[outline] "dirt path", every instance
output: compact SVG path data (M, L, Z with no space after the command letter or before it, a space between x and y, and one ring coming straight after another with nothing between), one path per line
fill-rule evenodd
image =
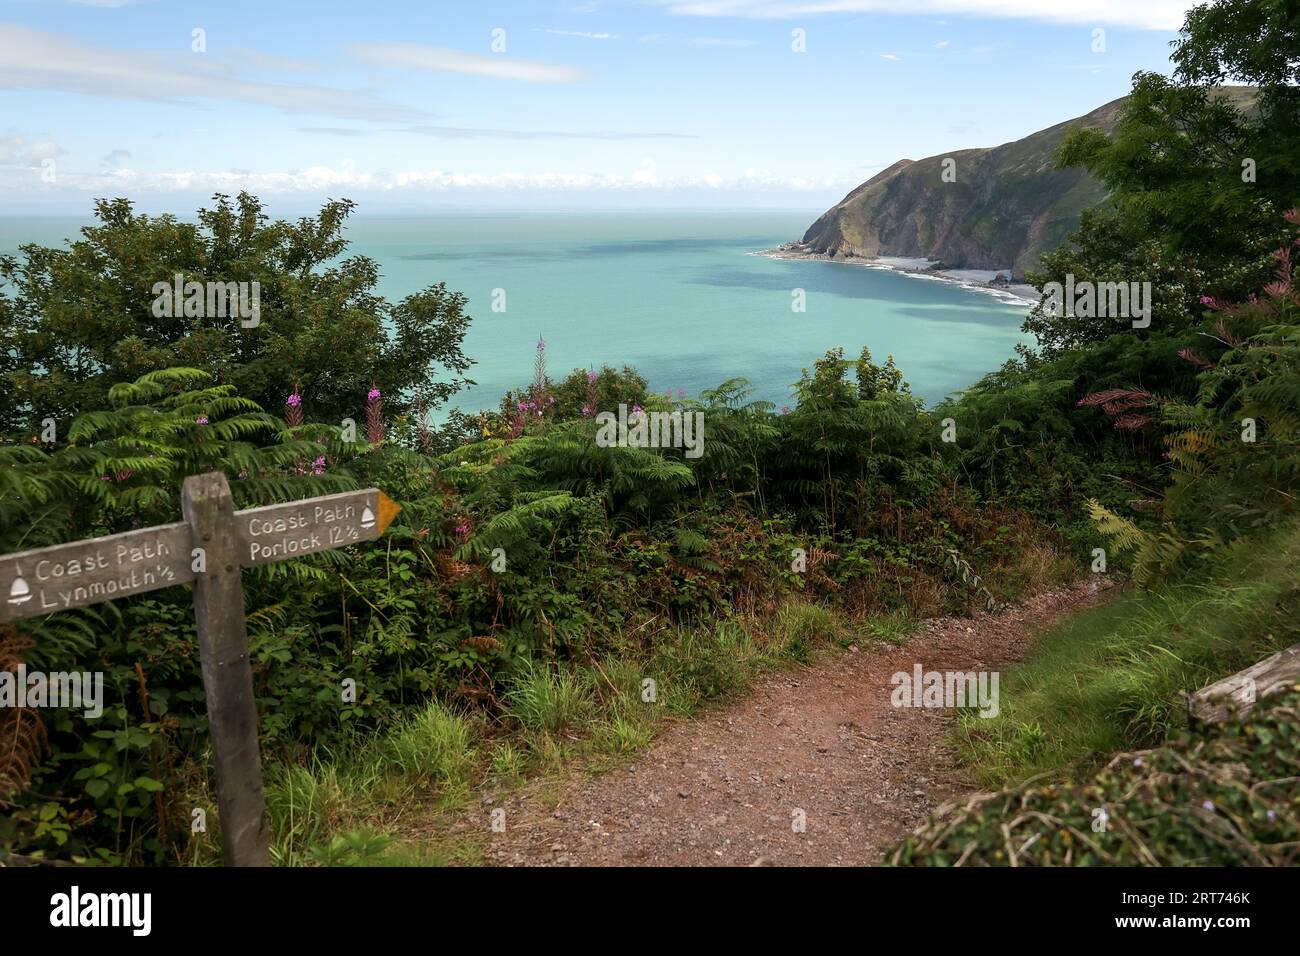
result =
M955 765L944 738L952 727L953 711L891 706L891 675L920 663L924 670L996 671L1022 659L1035 633L1055 617L1096 602L1100 597L1084 588L1046 593L997 615L930 620L900 648L882 642L826 657L807 669L769 674L746 696L701 718L672 726L628 767L597 777L577 775L566 783L558 804L527 788L504 798L506 830L490 835L485 861L498 865L870 865L941 802L973 788L973 781ZM481 828L491 808L483 806L465 824ZM805 816L804 833L795 830L798 810Z

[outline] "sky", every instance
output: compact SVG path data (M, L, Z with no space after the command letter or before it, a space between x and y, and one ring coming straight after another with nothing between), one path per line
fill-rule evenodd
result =
M1128 92L1135 70L1169 72L1169 47L1190 4L1179 0L535 0L520 2L296 0L0 0L0 215L89 214L94 197L129 197L145 212L193 210L217 193L255 192L277 213L309 212L325 198L354 198L362 213L417 214L447 210L751 208L822 209L893 161L1006 142L1087 112Z

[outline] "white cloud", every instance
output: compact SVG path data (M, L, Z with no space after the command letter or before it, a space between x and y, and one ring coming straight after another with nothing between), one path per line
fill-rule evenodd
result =
M412 44L392 43L388 44L363 44L350 47L350 52L363 60L381 65L537 83L564 83L580 81L586 77L585 72L573 66L470 53L451 49Z
M566 36L597 40L601 40L620 39L622 35L613 33L580 31L547 28L540 31L549 34Z
M0 166L16 166L23 167L36 166L46 159L53 159L65 152L57 143L50 139L28 139L19 135L0 135Z
M631 184L635 186L656 186L659 181L656 161L651 158L645 158L638 169L632 173Z
M31 145L29 155L33 162L40 162L67 153L64 149L52 140L35 140Z
M364 137L378 134L380 130L369 129L334 127L299 127L296 132L302 133L328 135L338 137Z
M253 69L275 72L286 72L312 74L320 72L320 64L278 54L269 54L241 47L237 47L228 50L226 54L230 60Z
M745 47L753 45L753 41L738 38L720 37L689 37L686 42L692 45L716 47Z
M1185 12L1195 4L1188 0L1012 0L860 0L661 0L673 14L696 16L783 19L833 13L872 13L920 15L951 14L975 17L1029 19L1060 23L1093 24L1101 23L1155 30L1176 30L1181 27Z
M262 196L342 190L364 194L446 193L460 191L668 191L691 189L746 191L777 188L800 191L846 189L861 182L859 175L791 176L770 173L751 168L726 177L712 172L693 175L663 176L652 158L630 172L515 172L479 173L437 169L390 172L362 172L347 164L340 167L314 166L304 170L256 173L245 170L149 172L120 168L88 173L61 171L58 182L60 190L83 194L144 196L194 192L236 192L243 189ZM0 190L28 194L40 175L36 170L6 170L0 166Z
M368 136L389 133L408 133L446 139L574 140L604 140L613 141L647 139L698 139L692 134L649 132L592 131L524 130L501 129L496 128L418 125L401 128L383 129L367 129L328 127L299 127L298 132L348 137Z
M753 46L755 41L740 38L728 37L699 36L683 37L657 33L644 35L639 38L639 42L649 44L683 44L695 46L716 47L733 47L737 48Z
M935 44L936 49L942 49L946 48L950 46L950 41L946 40L942 40Z
M896 61L899 59L898 55L890 53L886 53L882 54L879 54L880 57L887 60Z
M153 102L182 102L199 99L220 100L265 105L296 113L320 113L342 118L405 121L428 115L422 111L389 104L367 95L312 85L250 81L236 76L228 64L207 54L169 54L95 46L69 35L37 30L13 24L0 24L0 89L25 90L48 90Z

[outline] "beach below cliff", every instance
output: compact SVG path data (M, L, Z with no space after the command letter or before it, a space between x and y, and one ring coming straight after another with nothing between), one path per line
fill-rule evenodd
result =
M761 250L752 254L769 258L823 261L858 267L887 270L902 273L919 279L953 283L972 290L991 295L1001 301L1014 304L1036 305L1041 297L1037 289L1030 284L993 281L1000 275L1010 275L1010 269L994 270L954 269L941 268L941 263L922 257L904 257L888 256L866 257L831 255L816 252L799 242L791 242L773 249Z

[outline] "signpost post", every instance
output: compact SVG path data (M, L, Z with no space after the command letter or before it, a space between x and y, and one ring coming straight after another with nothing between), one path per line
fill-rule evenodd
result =
M196 549L200 549L205 571L194 580L193 597L221 823L224 863L229 866L270 866L269 845L258 738L258 727L244 611L238 543L232 533L235 512L225 474L210 473L186 478L182 490L182 509Z
M401 508L381 491L372 488L235 512L225 474L215 472L186 478L182 490L183 521L68 544L0 556L0 623L123 597L191 581L214 760L225 865L266 866L270 863L255 706L241 586L241 569L379 538Z

